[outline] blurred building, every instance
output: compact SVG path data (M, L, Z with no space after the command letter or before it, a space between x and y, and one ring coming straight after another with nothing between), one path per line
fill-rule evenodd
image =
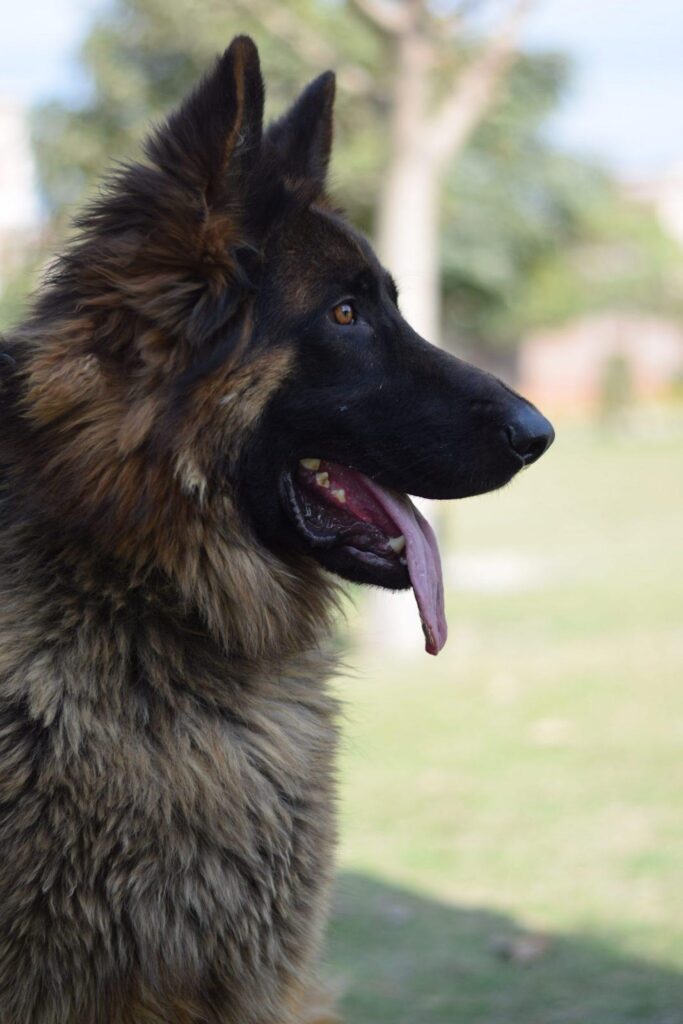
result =
M520 389L546 407L565 412L588 412L605 407L620 389L622 399L645 401L662 397L671 392L673 385L683 384L683 324L658 316L610 310L599 314L575 319L559 327L538 331L525 340L520 349L518 372ZM623 190L628 198L652 208L664 230L683 246L683 160L658 177L622 184Z
M41 217L36 185L35 167L31 149L27 117L22 107L6 99L0 98L0 291L13 268L20 266L27 249L38 233Z
M519 382L521 391L550 410L571 412L596 410L609 400L610 388L627 389L630 398L641 401L661 397L669 392L674 382L683 380L683 328L678 323L661 318L634 314L609 312L572 321L561 327L537 332L522 344L519 360Z

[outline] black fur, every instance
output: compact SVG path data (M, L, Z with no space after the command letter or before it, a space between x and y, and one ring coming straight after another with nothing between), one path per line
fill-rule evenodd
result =
M262 133L263 87L255 45L239 36L199 87L147 144L148 163L122 169L80 220L78 235L58 261L21 325L0 349L0 1024L332 1024L318 997L317 966L333 871L336 708L324 685L333 663L325 650L334 603L334 581L319 564L351 579L403 587L405 571L372 571L341 552L312 548L293 520L287 489L301 457L318 456L357 468L390 488L437 497L460 497L501 485L551 441L550 427L540 414L498 381L432 347L413 332L397 310L395 286L366 243L331 206L323 187L331 142L332 76L317 79L283 120ZM356 320L342 327L333 311L343 301L352 303Z

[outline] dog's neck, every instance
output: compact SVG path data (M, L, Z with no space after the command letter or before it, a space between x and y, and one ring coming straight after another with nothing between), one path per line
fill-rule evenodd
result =
M164 678L159 665L167 662L166 685L192 690L204 698L207 686L220 688L222 679L237 679L248 665L270 675L327 647L335 589L313 562L289 567L254 542L232 540L209 522L198 521L180 545L158 562L128 560L106 554L99 539L41 511L30 518L15 491L6 493L0 512L6 524L0 538L0 635L13 638L11 646L0 643L0 675L17 671L18 665L50 660L50 649L71 649L70 664L90 677L88 685L105 691L119 679L125 687L139 670L137 646L155 650L158 679ZM122 665L100 664L97 657L104 649L118 651ZM197 663L198 653L210 663L211 669L196 678L189 666Z
M30 616L48 600L55 587L65 587L83 614L108 605L125 608L142 597L168 612L182 630L189 621L193 630L202 629L227 659L276 660L326 644L336 587L313 560L298 555L289 561L277 557L259 542L237 511L237 502L227 489L212 495L190 493L174 467L137 450L98 460L95 473L88 446L79 434L65 430L61 421L43 428L26 419L12 380L5 386L4 431L0 450L4 494L0 494L0 514L6 535L0 538L1 572L13 581L2 603L19 607L22 594ZM2 558L2 549L8 552L26 551L26 561L17 565ZM99 439L105 452L116 451L114 440L105 435ZM72 620L64 629L79 628Z
M263 548L252 535L232 537L214 524L206 528L199 525L197 538L173 564L164 567L168 577L173 579L186 606L197 610L208 631L227 652L254 659L275 659L325 644L329 636L336 589L333 583L311 559L300 558L288 565Z

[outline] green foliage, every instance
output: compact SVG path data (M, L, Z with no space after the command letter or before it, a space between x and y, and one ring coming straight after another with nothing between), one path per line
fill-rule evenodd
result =
M603 180L599 187L586 193L581 212L580 231L573 245L565 251L554 252L531 273L522 297L531 324L546 324L563 321L575 315L614 307L624 310L646 310L676 317L683 315L679 276L680 248L663 230L649 210L630 201L608 180Z
M604 174L554 150L543 136L544 121L562 98L568 73L565 60L557 54L522 58L509 76L502 100L481 126L448 177L443 197L442 252L446 337L455 343L492 349L513 349L528 327L561 319L591 309L614 305L671 311L677 308L670 270L675 254L650 215L627 204ZM275 117L307 78L332 65L340 72L336 146L332 171L334 192L358 225L369 231L388 156L387 131L391 92L392 56L390 47L340 0L292 0L285 5L268 0L118 0L94 26L83 47L82 60L91 82L86 104L75 110L53 102L35 112L34 135L42 190L57 229L64 231L70 216L112 162L139 155L140 142L151 122L160 121L236 32L251 32L259 45L268 82L269 113ZM435 79L435 99L443 93L472 50L444 42Z
M74 109L54 102L36 110L33 132L42 189L53 217L63 222L113 162L140 155L140 143L151 123L159 122L198 79L236 32L247 32L257 40L268 79L269 114L276 116L300 89L307 76L317 75L328 63L348 68L358 76L370 75L378 60L379 43L339 6L300 0L285 6L266 5L288 31L287 36L264 29L259 0L249 3L219 3L188 0L119 0L93 28L82 49L82 61L90 80L90 94L84 106ZM379 162L375 152L376 104L363 102L353 105L342 88L338 108L339 158L334 166L348 199L366 202L370 180ZM296 49L297 30L304 30L309 46Z
M9 329L20 321L25 307L26 297L35 286L39 272L40 262L37 253L32 250L26 253L25 258L17 267L11 270L0 289L0 333Z
M680 257L675 243L667 237L650 211L629 201L604 171L553 149L542 137L543 120L560 100L568 71L560 57L521 61L508 84L506 100L484 124L447 181L443 238L446 325L448 335L472 347L513 348L519 338L532 327L560 322L591 311L610 308L647 310L676 315L683 311L677 272Z

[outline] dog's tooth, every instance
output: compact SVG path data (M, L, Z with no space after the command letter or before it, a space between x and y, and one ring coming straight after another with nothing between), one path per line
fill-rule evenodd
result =
M320 486L326 488L330 488L329 475L326 471L321 472L316 472L316 483Z
M341 504L346 503L346 494L344 488L334 489L330 492Z
M393 551L398 554L404 550L406 545L405 537L402 535L394 538L389 538L389 544Z
M319 470L321 462L321 459L310 458L300 459L301 466L308 470L315 471Z

